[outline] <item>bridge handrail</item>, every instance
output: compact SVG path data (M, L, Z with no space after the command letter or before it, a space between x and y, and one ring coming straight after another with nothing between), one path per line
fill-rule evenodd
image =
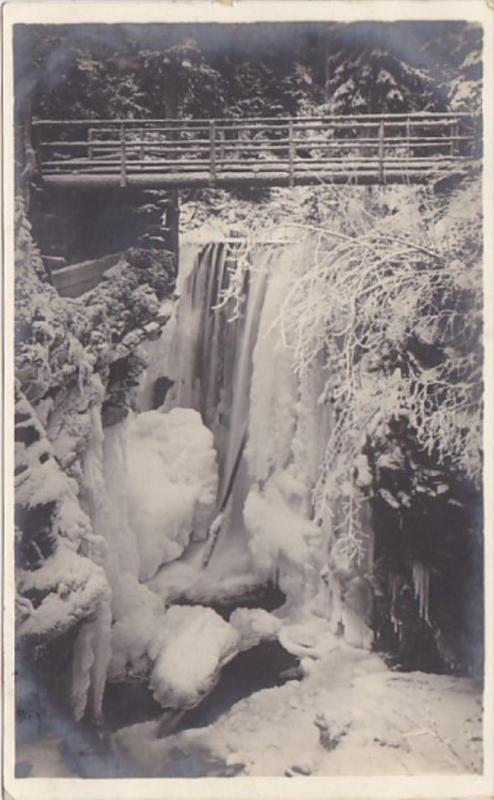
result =
M215 184L218 174L227 170L235 172L242 168L264 173L273 170L287 174L288 184L293 186L296 170L305 174L310 170L350 168L352 164L363 170L375 169L379 182L384 182L386 168L396 170L401 160L405 169L424 169L447 159L475 158L480 138L479 116L466 112L416 112L393 114L332 115L296 117L190 120L37 120L33 122L42 175L84 174L118 176L121 186L127 185L129 174L156 174L156 170L173 170L178 174L196 169L206 176L211 186Z
M212 121L219 123L237 124L245 120L252 122L286 123L290 121L308 122L317 120L326 121L331 120L335 121L348 120L364 121L371 119L379 120L415 118L417 119L429 117L433 119L445 117L450 118L465 118L480 117L480 113L474 112L443 111L439 112L420 111L412 112L355 114L343 115L330 114L326 115L312 115L265 117L253 116L238 118L219 117L197 118L156 118L134 119L125 118L83 119L34 119L32 123L34 126L67 125L93 125L98 126L107 124L116 125L124 124L129 125L168 123L180 125L189 124L208 124Z

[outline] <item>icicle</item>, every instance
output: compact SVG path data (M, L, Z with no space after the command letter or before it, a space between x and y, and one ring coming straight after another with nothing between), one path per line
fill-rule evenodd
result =
M112 614L109 598L102 601L99 608L97 618L94 623L93 652L93 662L91 670L92 707L93 715L95 720L101 720L102 716L102 707L104 690L109 666L112 654L111 639Z
M429 595L430 573L429 569L420 562L415 560L413 564L412 574L415 598L418 599L419 605L419 615L430 625L429 610Z
M389 576L389 586L391 594L391 609L390 620L392 624L395 635L396 633L401 640L400 627L399 620L395 617L393 609L397 598L401 583L399 575L391 573Z
M71 703L75 720L80 722L87 707L89 693L92 692L92 711L95 720L100 720L102 715L102 702L108 667L111 656L111 611L109 599L105 597L100 604L95 619L85 622L79 631L73 651L72 672Z
M78 634L73 651L72 666L72 678L71 703L75 720L80 721L84 714L86 708L89 689L91 681L91 671L94 661L93 640L95 633L93 622L85 622L82 626Z

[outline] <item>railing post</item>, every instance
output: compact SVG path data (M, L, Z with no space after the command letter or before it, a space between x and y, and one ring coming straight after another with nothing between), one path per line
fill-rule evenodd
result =
M379 126L379 138L378 147L379 169L379 179L380 183L384 184L384 122L385 121L381 120Z
M410 140L410 133L411 129L410 124L410 120L409 116L407 116L406 121L406 137L407 149L406 147L407 158L410 159L412 155L411 151Z
M482 115L474 114L468 119L471 127L470 152L470 158L480 158L482 154L482 150L483 146L482 141L483 132L482 119Z
M460 134L459 126L459 122L457 118L453 123L452 128L451 134L452 138L451 145L451 156L458 156L460 152L460 147L459 149L460 142L455 140Z
M93 160L94 156L94 148L93 148L91 143L92 143L94 139L95 129L93 128L89 128L88 133L88 156L89 160Z
M214 185L216 180L216 158L215 135L215 120L210 120L209 127L209 135L210 157L210 181L211 185Z
M295 152L294 133L293 122L294 120L290 119L288 127L289 151L289 186L292 187L294 186Z
M225 145L225 133L221 128L218 132L219 144L220 142L219 156L220 162L225 160L226 156Z
M120 154L121 163L120 182L121 189L127 185L127 170L126 153L125 130L125 126L122 122L121 129Z

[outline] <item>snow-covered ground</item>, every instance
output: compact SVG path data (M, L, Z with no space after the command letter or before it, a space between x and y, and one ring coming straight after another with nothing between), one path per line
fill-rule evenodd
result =
M389 670L378 656L352 647L326 633L326 648L317 659L307 657L302 661L306 674L302 681L290 681L282 686L263 690L241 700L213 724L162 738L156 736L156 722L149 722L122 729L114 736L117 749L141 771L150 776L174 775L179 760L183 774L196 774L197 763L205 765L203 774L223 775L284 776L307 775L408 775L479 772L482 766L481 717L481 693L469 679L420 673L402 673Z

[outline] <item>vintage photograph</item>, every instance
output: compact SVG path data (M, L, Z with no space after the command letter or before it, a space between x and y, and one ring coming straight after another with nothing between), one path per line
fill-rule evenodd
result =
M12 27L14 139L12 294L15 312L12 400L14 505L11 537L15 576L15 730L14 776L28 793L31 778L112 779L116 799L120 779L225 778L256 778L308 779L369 776L482 776L489 755L485 750L484 322L483 93L485 27L473 19L315 19L239 22L59 21L55 9L47 21L17 21Z

